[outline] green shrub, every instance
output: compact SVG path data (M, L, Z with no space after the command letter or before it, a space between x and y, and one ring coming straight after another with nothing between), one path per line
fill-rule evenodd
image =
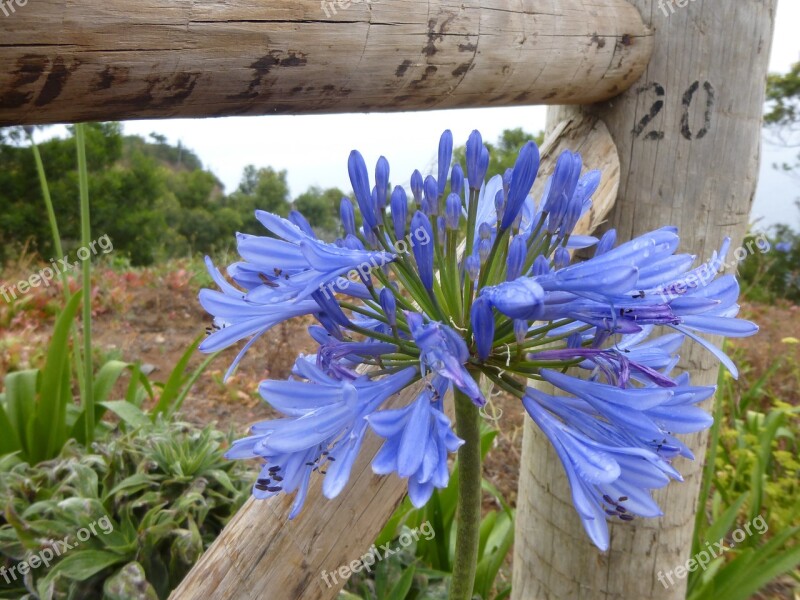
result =
M222 458L228 439L210 427L200 430L184 423L166 423L160 418L155 424L93 444L91 452L71 441L57 458L34 466L24 463L12 465L10 460L0 461L0 469L8 469L0 478L0 506L5 510L0 519L0 574L0 598L70 598L145 599L166 598L247 497L253 475L247 467ZM33 567L32 558L64 546L58 540L75 541L79 531L97 523L92 535L54 558L49 566L41 565L22 576L11 577L11 569L26 560Z
M797 458L800 447L800 407L794 407L775 396L776 378L783 361L777 359L767 371L753 381L747 376L752 369L741 354L737 359L742 368L742 381L734 381L726 371L720 375L715 414L701 495L706 504L698 513L694 535L694 556L722 540L726 551L712 560L705 569L689 573L687 597L691 600L713 600L718 597L733 600L747 600L783 574L800 581L800 546L797 542L800 531L800 463ZM760 522L763 530L735 542L730 537L737 528ZM795 377L795 390L800 386L800 372L796 364L789 370Z

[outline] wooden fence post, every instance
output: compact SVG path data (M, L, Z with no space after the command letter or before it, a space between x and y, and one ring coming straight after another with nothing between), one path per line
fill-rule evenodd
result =
M734 249L744 237L757 178L765 82L777 0L633 0L655 32L655 53L643 78L622 96L594 106L551 111L550 119L556 122L577 109L602 117L619 148L621 165L620 195L609 220L622 241L669 223L680 227L681 249L707 261L726 235L732 237ZM547 439L529 423L525 425L514 560L513 595L514 600L626 600L634 598L684 600L687 580L666 574L689 560L707 434L686 436L698 459L676 463L686 482L674 484L654 495L666 513L662 519L612 525L610 551L601 553L590 543L573 508L563 470ZM703 348L683 346L683 367L691 370L695 386L716 383L717 363Z
M635 9L625 0L371 0L218 0L31 0L0 21L0 126L117 119L416 110L464 107L596 102L615 96L635 81L646 67L653 38Z

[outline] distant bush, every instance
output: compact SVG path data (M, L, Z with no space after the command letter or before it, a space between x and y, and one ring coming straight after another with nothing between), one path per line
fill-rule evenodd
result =
M800 305L800 235L785 225L778 225L770 239L771 249L766 253L750 253L739 266L742 288L746 297L753 301L772 303L779 299L784 299Z

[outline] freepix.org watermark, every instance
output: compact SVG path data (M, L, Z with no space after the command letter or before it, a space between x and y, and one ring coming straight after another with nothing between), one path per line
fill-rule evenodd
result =
M347 580L353 574L363 571L370 572L373 565L382 560L399 552L404 548L419 540L421 535L427 542L435 538L435 530L430 522L426 521L417 528L413 529L406 529L398 538L399 545L392 550L390 541L378 547L373 544L365 554L347 565L343 565L329 573L325 570L321 570L321 577L329 588Z
M6 18L15 13L17 6L21 8L26 6L29 0L0 0L0 12L2 12Z
M726 540L722 539L715 543L707 542L706 547L691 558L684 564L666 572L659 571L658 579L666 589L675 584L675 579L684 579L689 573L701 568L704 572L712 560L720 556L746 539L746 537L751 536L755 533L762 535L768 531L768 524L760 514L752 521L746 523L743 527L736 530L731 534L731 543L726 546Z
M747 256L755 254L756 249L763 254L769 252L772 246L765 233L760 232L744 246L737 247L732 253L733 259L723 263L720 259L710 261L693 270L689 275L657 291L664 302L668 302L682 296L690 290L699 287L703 287L715 279L717 274L733 267L745 260Z
M319 289L326 299L330 298L335 293L344 291L349 287L351 283L357 283L366 279L372 271L385 266L386 262L373 257L370 262L365 262L359 265L348 273L346 277L339 277L335 280L326 284L322 284ZM413 232L408 234L405 238L394 242L392 246L395 254L402 255L408 254L417 244L426 245L432 242L430 235L424 228L420 227Z
M53 540L51 544L41 550L36 554L31 554L27 560L19 562L10 568L0 567L0 574L8 585L19 577L23 577L31 571L44 565L47 569L54 558L63 556L69 551L90 539L92 535L97 536L101 534L107 535L114 530L113 524L108 516L104 516L76 532L74 538L70 534L62 540Z
M77 269L81 262L85 261L98 254L98 248L104 255L113 251L113 244L108 235L104 235L96 240L91 242L88 247L78 248L76 255L79 260L70 263L68 254L57 260L53 258L50 259L51 266L45 267L36 273L30 275L27 280L22 280L13 285L0 284L0 294L8 304L17 299L18 294L21 296L26 294L34 288L42 286L48 288L56 276Z
M363 3L369 5L376 3L379 0L321 0L321 9L328 19L337 14L337 7L342 10L348 10L351 6Z

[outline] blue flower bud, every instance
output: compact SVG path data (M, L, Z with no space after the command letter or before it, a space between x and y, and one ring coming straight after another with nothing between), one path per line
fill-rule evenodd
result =
M523 319L514 319L514 329L515 339L518 344L521 344L525 341L529 327L528 321Z
M426 214L430 216L437 216L439 213L438 190L438 185L436 180L433 176L429 176L425 178L424 185L424 205Z
M464 175L463 170L460 164L456 164L452 169L451 180L451 193L457 194L461 196L463 191L464 181Z
M413 251L420 279L427 290L432 290L434 277L433 275L434 261L434 245L430 243L433 239L433 232L429 217L420 211L416 211L412 218L411 225L412 231L416 232L420 230L424 231L427 235L429 242L425 244L419 243L414 244Z
M488 259L492 246L490 239L483 238L479 242L477 248L481 266L482 265L485 264Z
M371 193L372 200L373 204L376 208L376 217L380 223L381 217L381 213L383 209L380 205L378 199L378 192L377 187L373 187Z
M510 184L506 206L502 221L502 229L509 228L519 214L526 199L532 187L538 171L540 159L538 148L534 142L530 141L522 147L516 162Z
M488 223L481 223L478 229L480 239L491 239L492 235L492 226Z
M314 299L322 311L336 324L343 327L347 327L351 325L349 320L342 310L335 297L327 292L327 290L323 291L317 290L310 295Z
M368 229L362 225L361 230L362 235L366 241L368 246L373 249L378 247L379 242L374 230Z
M512 224L512 230L516 233L518 233L521 225L523 215L521 210L517 215Z
M518 235L513 238L509 246L507 262L507 280L512 281L521 276L527 253L527 248L526 241L523 237Z
M300 212L296 210L291 210L288 216L289 220L298 227L305 233L313 238L317 238L316 237L311 226L304 216Z
M479 297L474 302L471 309L471 321L476 348L478 357L484 362L491 354L494 341L495 327L495 321L493 311L491 305L487 299L483 297Z
M507 168L503 175L503 191L507 198L510 188L511 182L513 178L514 168Z
M376 166L375 174L377 193L377 208L382 211L385 206L388 191L388 187L390 172L390 167L388 161L385 157L381 156L378 160Z
M447 181L447 176L452 161L453 139L451 130L445 130L440 138L438 154L438 197L443 197Z
M390 288L386 287L381 290L379 298L381 306L386 316L389 323L392 327L396 327L396 300L394 295Z
M494 307L503 314L513 319L537 320L543 315L545 294L543 289L533 278L523 277L513 281L482 289L481 295L487 297Z
M480 273L480 261L479 256L471 255L465 259L465 267L468 277L473 281L477 281Z
M395 235L397 240L401 239L405 236L408 210L408 199L405 190L400 186L396 186L391 197L391 211Z
M595 249L595 257L603 255L613 249L616 243L617 234L615 229L611 229L602 236Z
M536 276L541 276L550 274L551 270L549 262L546 256L542 255L538 255L534 261L531 272L531 275Z
M420 209L422 205L423 191L424 185L423 178L419 170L415 170L412 174L410 181L410 184L413 196L418 209Z
M438 216L436 221L437 225L438 241L439 246L444 246L445 244L447 233L447 225L446 220L444 216Z
M351 250L364 251L365 249L364 245L360 239L354 235L348 234L344 241L344 247Z
M574 193L580 175L581 163L580 156L566 150L558 158L555 170L550 182L548 192L544 201L543 211L551 215L548 228L552 233L560 225L566 212L568 203Z
M460 196L456 193L452 193L447 197L445 211L447 228L451 230L458 230L462 213L462 205Z
M482 147L478 166L479 172L483 174L484 180L488 170L490 159L490 154L488 148L485 146ZM482 186L483 180L482 178L481 183Z
M476 130L471 133L467 142L466 147L467 178L471 189L479 191L484 181L488 167L488 150L484 147L481 134ZM487 155L484 159L484 151Z
M571 234L580 218L582 210L582 204L576 194L567 205L567 209L564 215L559 231L559 237L563 239L566 236Z
M366 165L362 155L358 151L354 150L350 154L348 162L348 167L350 179L362 216L366 229L370 230L377 226L376 208L373 202Z
M354 209L351 201L347 198L342 198L340 204L340 218L346 235L355 235L356 231Z
M557 160L553 174L550 178L546 187L546 194L543 200L542 211L550 214L556 212L557 208L557 204L561 201L561 197L572 169L572 159L570 150L564 150Z
M338 324L325 312L320 312L315 315L317 319L321 324L327 333L339 340L344 340L344 337Z
M494 200L495 208L498 220L502 220L505 211L506 201L506 196L502 190L498 190L495 196Z
M581 348L582 346L583 337L581 333L577 332L569 336L567 340L567 348Z
M558 247L554 254L554 265L556 270L564 268L570 264L571 258L569 251L563 247Z

